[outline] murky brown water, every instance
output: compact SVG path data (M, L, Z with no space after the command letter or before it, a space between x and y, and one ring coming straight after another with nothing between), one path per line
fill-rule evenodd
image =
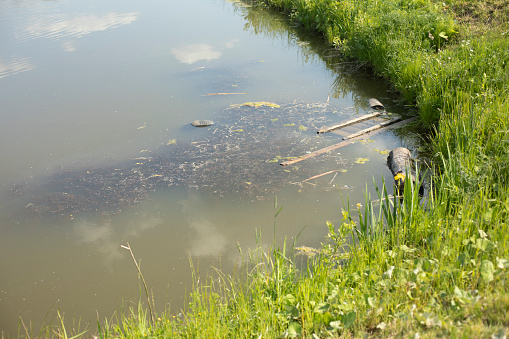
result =
M290 167L279 166L279 162L341 141L337 134L316 135L318 128L370 111L366 100L374 96L383 102L389 112L404 113L384 82L339 66L337 57L321 41L292 28L284 18L265 10L209 0L139 2L129 1L20 1L0 0L0 117L0 159L0 331L16 336L20 316L37 331L43 323L55 322L56 311L94 325L94 319L110 317L122 302L139 300L138 276L128 252L119 246L129 242L154 293L159 312L169 305L174 313L182 307L191 281L190 259L204 272L213 265L229 271L238 259L237 243L244 248L255 246L255 231L262 230L262 243L272 243L275 197L283 210L277 220L276 239L293 238L304 228L297 244L318 247L326 233L325 220L339 221L342 204L339 191L349 195L352 205L363 200L363 189L373 192L373 178L389 177L384 151L402 145L412 147L418 139L400 131L387 132ZM213 127L195 128L188 124L195 119L215 120ZM249 107L243 102L273 102L280 107ZM306 182L309 177L331 171L336 171ZM359 158L370 159L362 165L354 162ZM247 93L226 95L207 95L219 93Z

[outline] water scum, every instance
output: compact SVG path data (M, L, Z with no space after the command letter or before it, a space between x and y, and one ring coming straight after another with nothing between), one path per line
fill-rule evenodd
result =
M145 150L131 160L105 167L90 169L68 169L54 174L35 183L26 183L24 193L24 209L32 212L68 215L83 211L114 211L137 203L147 198L149 194L159 188L175 186L197 189L221 196L232 193L262 199L280 189L285 185L299 183L317 173L311 166L295 166L288 169L280 167L278 163L338 141L334 136L317 136L315 131L338 117L328 104L293 103L284 105L262 102L233 105L225 110L215 125L198 130L190 126L190 134L196 132L197 140L189 141L171 139L161 147L152 151ZM313 162L335 161L336 171L341 171L345 166L339 154L330 154L325 157L317 157Z

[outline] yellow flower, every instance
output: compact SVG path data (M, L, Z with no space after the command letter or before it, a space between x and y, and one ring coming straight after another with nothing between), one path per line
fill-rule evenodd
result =
M401 173L398 173L394 178L395 181L402 179L406 178L405 177L405 174Z

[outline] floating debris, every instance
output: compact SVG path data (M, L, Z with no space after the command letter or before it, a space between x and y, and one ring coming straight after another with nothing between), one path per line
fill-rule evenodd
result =
M152 150L144 149L128 160L95 168L62 170L48 177L34 179L28 183L20 183L23 187L20 206L34 213L42 213L67 215L90 211L117 212L125 207L139 203L148 197L153 191L167 187L177 187L199 189L217 196L233 194L250 197L267 197L291 182L298 182L316 174L311 167L284 171L277 163L284 160L293 159L290 155L296 152L301 153L313 148L326 146L331 142L324 138L319 139L304 137L294 129L281 127L285 122L298 121L303 127L310 128L330 123L333 116L331 109L326 106L299 102L283 105L275 111L271 105L260 105L254 115L250 106L238 106L225 109L219 119L223 122L214 129L205 130L199 141L170 139L163 147ZM231 121L238 122L233 131ZM203 125L203 120L196 120L197 125ZM270 123L277 118L281 123Z

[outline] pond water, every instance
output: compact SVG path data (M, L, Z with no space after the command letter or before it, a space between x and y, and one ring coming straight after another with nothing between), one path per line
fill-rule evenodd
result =
M296 244L317 247L325 240L327 220L340 222L343 195L353 205L364 200L363 191L374 192L373 178L391 177L386 162L386 151L402 145L414 150L419 138L403 129L391 130L291 166L278 165L283 161L342 141L338 134L316 135L318 129L371 111L366 99L376 96L390 113L408 113L387 84L340 60L320 39L304 33L281 16L266 9L221 0L137 1L80 1L0 0L0 103L0 155L3 159L0 174L0 332L13 336L18 333L20 317L36 331L44 324L56 323L57 309L68 319L80 319L95 330L95 319L109 318L121 304L139 300L139 281L130 254L120 246L130 243L155 298L157 310L178 313L192 284L190 262L203 273L213 266L229 272L239 260L238 244L244 249L256 247L256 232L261 232L261 245L273 243L275 200L283 209L276 221L276 239L280 245L285 238L292 240L302 231ZM214 126L195 129L189 123L198 119L214 120ZM329 172L315 179L305 180Z

